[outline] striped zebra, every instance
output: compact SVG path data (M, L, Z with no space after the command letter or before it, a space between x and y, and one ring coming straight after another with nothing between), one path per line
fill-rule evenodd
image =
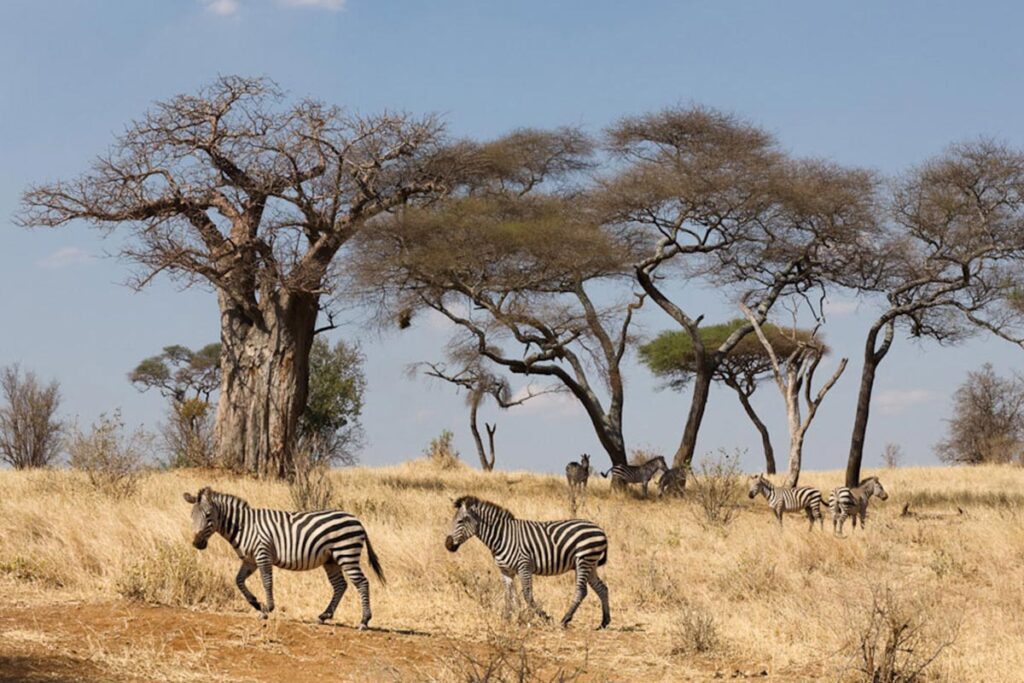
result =
M566 477L569 489L570 498L575 512L576 493L582 493L585 499L590 470L590 458L589 454L584 453L578 463L574 461L567 464L565 469Z
M834 533L842 534L843 526L847 517L852 517L852 525L856 528L858 515L863 531L869 501L872 496L876 496L882 500L886 500L888 495L877 477L873 476L862 480L857 487L837 487L832 490L828 503L833 522Z
M615 465L607 471L600 474L606 479L611 473L613 488L637 483L641 484L643 495L646 499L648 492L648 483L658 471L667 472L668 468L663 456L657 456L640 465Z
M821 511L822 496L818 489L811 487L776 487L762 474L750 476L749 498L753 499L759 494L764 495L770 507L773 511L781 528L783 523L783 514L786 512L805 511L809 521L809 530L813 530L814 521L818 521L822 529L824 521Z
M311 512L289 512L251 507L244 499L205 487L195 495L184 493L185 500L192 504L193 545L200 550L205 549L211 536L217 532L230 543L242 562L235 583L247 601L265 619L274 608L272 566L293 570L309 570L323 566L333 590L331 600L319 619L321 623L331 619L351 580L360 593L362 611L361 630L366 629L371 616L369 584L359 565L362 548L365 543L370 564L381 582L385 581L378 559L360 521L350 514L335 510ZM266 604L262 606L244 583L258 568L261 575L266 597Z
M576 590L573 602L561 621L563 627L568 625L586 594L588 584L596 591L602 603L601 629L611 622L607 587L598 574L597 568L607 562L608 541L604 531L592 522L577 519L558 521L530 521L517 519L510 511L495 504L472 496L464 496L454 501L455 513L450 534L445 539L445 548L453 553L472 536L478 537L490 550L502 575L506 590L505 601L505 616L510 618L514 596L514 580L518 575L526 604L545 621L551 618L534 602L532 583L533 575L552 576L576 570Z

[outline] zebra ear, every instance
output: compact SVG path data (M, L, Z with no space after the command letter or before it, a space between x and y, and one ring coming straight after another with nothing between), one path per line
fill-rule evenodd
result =
M195 504L198 499L190 493L185 492L183 496L185 501L191 504Z

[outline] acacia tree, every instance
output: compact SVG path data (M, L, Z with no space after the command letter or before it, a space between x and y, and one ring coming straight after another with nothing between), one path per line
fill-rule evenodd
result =
M512 394L508 380L488 370L475 350L469 349L453 355L457 358L461 356L465 359L456 370L450 369L446 364L430 363L421 364L426 375L452 384L466 392L466 401L469 408L469 418L470 430L473 437L482 469L488 472L493 471L496 459L495 440L497 424L485 423L488 439L489 454L485 447L478 423L478 414L480 406L486 397L491 397L502 410L520 405L542 394L555 392L555 387L536 390L531 386L526 387L526 394L516 399Z
M170 401L170 419L161 429L165 446L171 458L171 463L176 465L209 466L213 464L210 398L220 385L220 344L211 343L195 351L181 345L166 346L161 354L144 359L129 374L129 381L141 391L155 389Z
M437 311L463 330L479 357L516 375L554 377L580 402L613 464L626 464L627 458L622 429L624 386L621 364L626 351L634 311L642 305L643 295L634 295L603 305L592 294L600 286L602 296L631 282L629 245L606 231L588 214L585 198L571 191L573 174L589 165L590 141L572 129L552 131L521 131L476 151L479 180L463 194L431 208L409 208L379 230L362 234L356 253L363 282L401 311L400 322L407 323L410 312L424 309Z
M776 462L768 428L757 414L750 400L762 380L772 376L773 372L771 358L755 335L742 338L728 353L714 370L713 379L732 389L736 394L745 412L760 435L768 474L776 474ZM667 378L670 389L683 390L696 374L697 361L690 335L682 331L670 330L662 333L638 349L641 360L655 376ZM792 330L785 332L776 326L766 323L761 328L780 357L788 357L796 348L797 344L810 340L810 330ZM704 348L718 348L737 329L745 325L745 320L737 319L725 323L700 327L699 332Z
M844 372L848 359L842 358L832 376L812 396L812 389L815 372L821 360L828 352L827 346L817 337L817 326L805 339L798 336L799 332L794 324L786 346L792 349L788 355L780 358L778 350L765 332L764 327L750 309L741 303L741 310L753 326L757 338L770 359L773 378L784 399L786 407L790 441L788 473L784 486L795 487L798 483L802 465L802 448L807 431L825 397ZM803 397L806 414L802 415L801 393Z
M117 139L111 152L98 158L90 171L76 179L32 187L24 193L21 225L55 227L81 218L111 233L120 227L127 236L120 254L138 267L131 285L141 288L162 272L185 286L201 284L214 288L220 309L221 383L216 422L217 445L223 461L260 475L283 476L288 469L299 416L306 404L310 351L321 306L330 284L334 257L350 239L378 217L404 204L426 201L446 192L459 167L458 149L442 149L442 125L435 119L392 114L357 116L311 99L285 104L281 90L267 79L224 77L193 95L181 95L159 103Z
M61 400L59 384L56 380L44 385L32 371L23 372L18 364L0 368L0 397L4 401L0 406L0 461L5 462L15 469L22 469L46 467L54 463L59 456L65 426L56 416Z
M704 317L689 311L671 297L665 282L672 276L666 272L672 264L688 279L698 278L721 287L734 288L755 314L755 322L763 325L772 306L782 295L803 294L826 283L831 272L842 271L876 229L875 201L876 181L871 173L818 161L792 160L782 153L769 133L720 112L697 108L675 109L624 120L608 131L609 148L625 165L625 169L604 183L603 190L607 220L624 230L645 255L634 263L636 280L653 301L690 336L695 360L692 398L681 441L674 457L674 466L689 471L714 374L731 350L754 328L750 322L735 329L714 348L706 345L699 329Z
M1010 305L1018 297L1020 257L1024 256L1024 154L995 143L984 141L957 145L902 177L895 185L890 204L892 221L887 238L862 249L862 264L849 268L837 282L884 296L885 306L869 329L865 340L864 360L846 472L846 485L855 487L859 482L872 394L878 366L890 351L897 326L904 327L912 337L935 339L941 343L954 343L979 330L986 330L1021 345L1021 311Z

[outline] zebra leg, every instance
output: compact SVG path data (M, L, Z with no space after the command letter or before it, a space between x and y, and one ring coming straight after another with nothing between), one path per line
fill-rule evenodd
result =
M256 597L247 587L245 582L256 570L256 565L244 559L236 577L236 584L242 594L250 605L257 611L262 611L259 603Z
M511 619L513 612L513 601L515 597L514 590L514 573L502 571L502 578L505 588L505 604L504 617L507 621Z
M589 575L593 569L593 565L585 562L578 562L576 569L576 592L572 603L567 612L561 621L561 626L564 628L568 626L580 604L587 594L587 585Z
M362 610L362 617L359 629L364 630L368 628L368 623L372 616L370 605L370 600L369 583L358 564L351 564L343 567L344 572L349 581L355 585L359 592Z
M610 611L608 593L607 587L599 577L597 568L595 566L590 573L588 579L590 585L597 594L601 602L602 608L602 620L599 629L605 628L610 622Z
M267 619L269 614L274 610L272 567L269 558L264 557L257 559L257 565L260 571L265 593L266 604L261 608L261 618Z
M648 495L648 480L644 479L641 483L642 492L643 498L647 499Z
M781 507L773 509L773 510L778 522L780 530L783 528L783 509Z
M319 615L318 619L322 623L333 618L336 609L347 589L347 582L339 566L334 561L329 561L323 566L333 590L332 598L323 613Z
M550 621L550 616L546 613L535 603L532 591L532 575L529 569L523 569L519 571L519 575L523 596L528 606L539 616L546 621Z

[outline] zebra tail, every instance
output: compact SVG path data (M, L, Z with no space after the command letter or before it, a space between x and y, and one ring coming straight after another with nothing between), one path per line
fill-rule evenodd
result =
M609 474L614 468L610 468L609 470L600 473L602 477L603 478L607 478Z
M374 551L368 535L368 533L365 537L367 553L369 561L374 572L382 584L386 584L387 583L377 556Z
M607 547L606 547L598 561L597 566L603 566L607 563L608 555Z

